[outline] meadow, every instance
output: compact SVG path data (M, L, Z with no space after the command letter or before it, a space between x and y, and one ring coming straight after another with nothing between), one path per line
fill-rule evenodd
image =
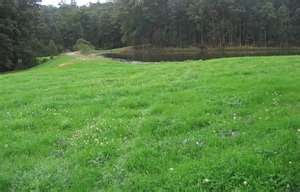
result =
M295 192L300 190L300 56L247 57L177 62L143 63L127 63L100 57L90 57L62 55L39 66L23 71L0 74L0 191L79 191L169 191L230 192L234 191L257 192Z

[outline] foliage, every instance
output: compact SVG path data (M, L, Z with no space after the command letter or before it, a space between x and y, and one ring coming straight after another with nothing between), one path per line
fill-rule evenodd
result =
M89 54L93 49L94 51L94 49L93 45L89 42L83 39L79 39L75 42L77 43L73 46L73 50L78 51L79 51L83 54Z
M38 65L39 64L43 64L48 62L52 59L53 59L52 55L51 57L38 57L37 60Z
M269 0L197 0L117 0L107 3L101 3L92 4L87 7L78 7L65 5L58 8L50 7L43 7L41 12L42 24L47 30L43 30L43 34L49 29L47 40L51 37L58 44L62 44L65 49L71 49L75 42L79 38L84 38L93 44L97 48L113 48L128 45L150 44L160 47L172 46L178 47L197 46L216 47L249 46L280 47L299 46L299 29L298 8L300 11L300 6L298 1L292 0L287 1ZM55 19L47 19L50 17Z
M49 41L49 39L53 39L57 45L61 45L65 50L71 50L78 39L82 38L92 43L94 47L101 48L111 48L118 47L122 45L120 41L121 36L118 24L116 19L114 19L113 13L113 8L112 3L107 3L103 4L93 4L88 7L79 7L67 5L64 5L57 8L50 6L43 6L40 11L40 18L38 34L38 39L43 42L45 41Z
M36 19L36 14L38 7L37 2L40 0L17 0L13 1L9 0L0 0L0 72L3 71L21 68L29 67L34 65L34 53L32 48L35 23Z
M157 46L176 46L205 45L210 47L241 46L279 46L283 44L288 44L299 45L296 34L300 32L288 26L298 26L300 25L292 22L300 5L297 1L259 0L180 0L116 0L117 14L119 18L124 41L129 44L141 44L150 43Z
M219 48L240 46L265 47L293 47L300 46L300 4L298 0L116 0L103 3L93 3L88 6L78 6L63 4L59 7L47 6L40 6L36 3L40 0L16 0L12 1L6 0L0 0L0 70L11 70L33 65L34 56L48 56L54 53L49 50L49 41L53 40L58 52L68 51L72 49L77 40L81 38L88 40L96 49L108 49L133 45L151 45L157 47L212 47Z
M49 51L49 55L52 56L54 56L58 54L58 50L54 41L52 40L50 40L49 43L48 47Z
M141 64L128 64L102 58L59 56L47 63L27 71L0 75L1 92L0 97L0 191L73 191L198 191L207 192L258 191L262 192L299 191L300 155L299 145L300 129L299 109L300 95L300 56L270 57L255 57L220 59L204 61L169 62Z

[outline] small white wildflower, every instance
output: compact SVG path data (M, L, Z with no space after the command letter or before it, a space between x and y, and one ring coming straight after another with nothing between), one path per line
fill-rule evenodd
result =
M235 112L233 115L233 119L236 120L237 118L237 114Z
M244 180L243 185L247 185L248 183L249 182L245 181Z
M292 164L292 161L289 161L289 164Z
M207 183L211 181L207 178L206 178L202 181L205 183Z
M170 171L174 171L174 168L169 168Z
M300 129L297 129L297 132L300 132Z

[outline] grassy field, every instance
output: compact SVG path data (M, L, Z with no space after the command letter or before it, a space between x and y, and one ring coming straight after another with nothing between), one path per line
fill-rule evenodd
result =
M196 191L205 192L210 191L293 192L300 192L300 56L230 58L201 61L171 62L140 64L129 64L102 58L70 56L63 55L30 70L0 75L0 191L73 191Z

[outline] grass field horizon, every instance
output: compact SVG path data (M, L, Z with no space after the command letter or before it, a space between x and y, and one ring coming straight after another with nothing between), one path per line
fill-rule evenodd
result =
M27 70L0 75L1 92L0 99L0 191L168 191L198 191L202 192L217 191L234 191L293 192L300 191L300 64L300 56L239 57L235 58L173 62L131 64L100 57L61 55L46 63Z

